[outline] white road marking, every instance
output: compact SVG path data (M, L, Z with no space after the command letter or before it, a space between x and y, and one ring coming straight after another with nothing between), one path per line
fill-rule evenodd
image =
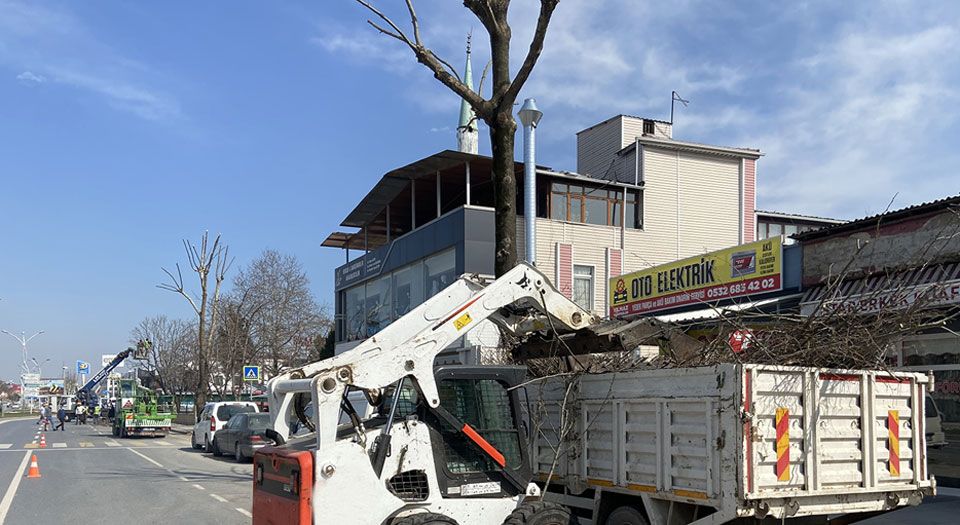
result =
M218 501L222 503L228 503L228 500L216 494L210 493L210 496Z
M248 511L244 509L240 508L235 508L235 510L236 510L245 516L249 518L252 518L252 514Z
M109 447L117 447L121 446L121 444L115 441L111 441L113 440L109 441L105 441L105 445Z
M193 484L192 486L197 489L200 490L204 490L206 489L202 486L198 484Z
M67 443L53 443L52 446L54 448L65 448L67 447Z
M12 444L0 444L0 449L6 449L11 448Z
M150 462L160 468L164 468L163 465L151 458L138 451L128 447L127 449Z
M31 452L27 450L19 467L15 472L13 479L11 481L3 498L0 502L0 523L3 523L9 510L18 487L23 476L23 472L31 458Z

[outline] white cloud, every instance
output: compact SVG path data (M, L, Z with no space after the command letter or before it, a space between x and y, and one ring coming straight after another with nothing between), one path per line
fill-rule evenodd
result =
M100 97L110 106L148 120L169 120L182 118L182 113L178 101L171 95L154 86L163 82L162 76L148 67L117 52L92 34L79 19L66 10L60 10L14 0L0 0L0 65L25 70L16 77L23 83L36 83L47 82L71 87Z
M18 74L16 78L20 81L26 84L40 84L46 82L46 77L37 74L30 71L24 71Z

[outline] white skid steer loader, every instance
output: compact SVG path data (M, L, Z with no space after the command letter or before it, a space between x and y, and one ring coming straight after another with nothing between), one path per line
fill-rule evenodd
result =
M568 508L540 501L540 488L531 481L527 429L521 389L513 388L522 382L526 371L521 367L450 366L434 369L434 360L442 350L485 320L493 321L506 334L522 335L541 330L577 331L600 321L558 292L536 268L522 263L489 285L477 277L464 277L356 347L340 355L279 374L268 383L272 428L267 434L276 444L255 453L253 524L486 525L566 525L573 522ZM360 415L350 402L360 392L372 408ZM301 437L290 435L291 426L302 424L314 432Z

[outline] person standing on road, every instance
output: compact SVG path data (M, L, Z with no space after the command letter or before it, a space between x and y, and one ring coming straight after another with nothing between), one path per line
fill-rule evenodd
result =
M82 404L77 404L75 412L76 419L75 420L75 425L77 425L81 424L81 416L84 412L84 408Z
M53 431L59 430L65 432L64 425L66 418L66 411L63 405L60 406L57 412L58 425L53 428Z

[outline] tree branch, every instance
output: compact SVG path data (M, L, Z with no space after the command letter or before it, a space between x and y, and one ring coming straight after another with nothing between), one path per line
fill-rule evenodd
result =
M515 100L532 71L542 52L545 38L547 30L550 20L559 0L541 0L541 7L534 35L524 61L503 97L503 99L511 102Z

